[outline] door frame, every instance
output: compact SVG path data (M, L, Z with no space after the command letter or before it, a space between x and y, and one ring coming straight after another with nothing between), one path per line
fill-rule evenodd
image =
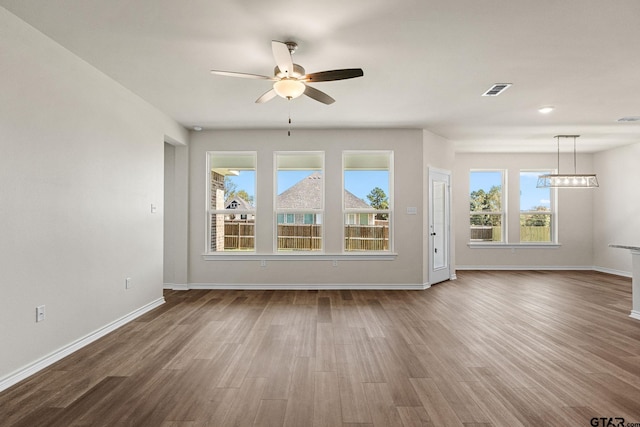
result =
M451 183L452 171L433 167L428 167L427 182L428 211L426 233L428 253L427 257L428 269L428 280L429 286L448 280L456 278L452 273L451 252L452 232L451 221L452 217L451 206ZM432 236L431 236L433 221L432 178L434 173L446 175L448 182L445 197L445 216L447 224L447 229L445 235L445 239L447 267L443 268L443 273L446 272L446 277L440 276L436 277L433 264L434 260L432 248Z

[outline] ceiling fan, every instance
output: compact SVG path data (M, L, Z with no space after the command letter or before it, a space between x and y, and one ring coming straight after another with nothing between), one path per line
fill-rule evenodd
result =
M261 75L217 70L211 70L211 73L225 76L255 79L269 80L274 82L272 88L257 99L255 103L264 103L278 96L290 100L305 95L324 104L331 104L336 101L332 97L308 84L313 83L349 79L363 76L363 70L359 68L341 69L305 74L305 68L292 62L292 55L298 47L295 42L282 42L273 40L271 45L276 65L273 77Z

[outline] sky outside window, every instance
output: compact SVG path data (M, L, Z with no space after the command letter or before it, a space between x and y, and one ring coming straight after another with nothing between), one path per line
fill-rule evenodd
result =
M379 187L389 196L389 171L360 171L344 171L345 188L352 193L363 200L368 203L367 196L374 187ZM280 194L300 181L316 171L308 170L301 171L278 171L278 185L277 194ZM235 191L244 190L251 196L255 197L255 171L239 171L239 176L230 175L226 178L237 186Z
M502 171L473 171L470 175L470 192L476 191L482 189L487 192L494 186L502 186Z
M551 207L551 203L550 188L536 188L538 176L550 172L538 171L532 171L526 172L524 171L520 173L520 211L532 211L536 210L536 207L543 207L550 211Z
M385 170L380 171L358 170L350 171L346 170L344 173L344 179L345 189L357 196L368 204L370 203L366 196L376 187L381 188L388 197L389 195L389 171Z
M251 196L255 201L255 170L240 170L238 175L228 175L224 178L226 179L236 186L235 191L245 190L249 196Z

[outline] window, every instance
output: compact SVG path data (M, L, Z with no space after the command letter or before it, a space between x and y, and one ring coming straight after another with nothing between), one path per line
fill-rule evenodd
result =
M550 188L536 188L538 176L551 173L551 171L520 171L520 242L526 243L531 242L554 242L554 205Z
M506 242L504 222L505 224L505 204L504 190L505 184L504 171L500 170L470 170L470 240L473 242Z
M343 180L344 184L343 199L344 234L344 252L361 251L391 251L391 224L393 210L392 177L393 153L389 151L349 151L343 153Z
M278 252L305 251L321 251L323 247L323 238L322 221L324 206L324 181L323 177L324 163L324 154L320 152L275 152L276 186L277 190L275 203L276 215L276 238L275 247Z
M209 204L208 209L208 244L207 253L238 251L255 251L256 175L256 152L207 152L207 159Z

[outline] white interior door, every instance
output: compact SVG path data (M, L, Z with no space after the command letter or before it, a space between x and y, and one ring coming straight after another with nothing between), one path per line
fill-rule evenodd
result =
M450 279L450 179L451 173L448 171L436 170L429 168L429 237L429 284L435 284Z

